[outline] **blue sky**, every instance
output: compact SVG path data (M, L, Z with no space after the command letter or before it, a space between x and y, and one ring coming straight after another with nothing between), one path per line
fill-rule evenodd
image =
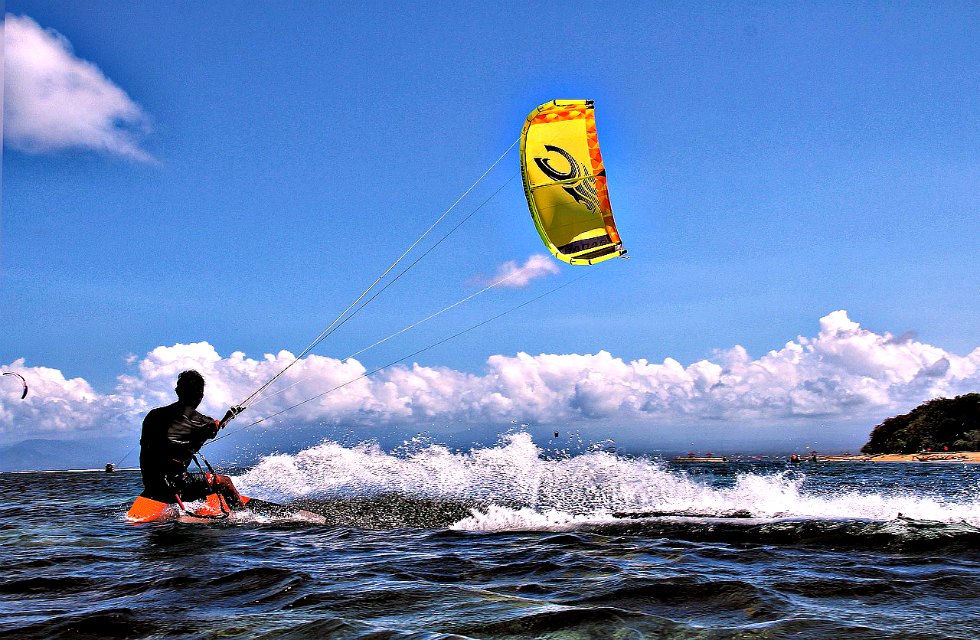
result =
M5 9L63 37L75 57L94 66L139 109L122 127L133 146L116 150L75 143L39 149L11 136L11 107L5 102L0 295L4 328L0 364L57 369L66 379L83 378L99 398L119 393L119 376L140 376L140 364L154 348L206 342L224 359L237 350L256 360L285 348L296 354L515 140L528 111L552 98L593 98L615 217L632 259L596 265L584 279L483 328L413 359L421 365L481 376L491 355L608 353L624 361L720 362L738 344L753 358L825 329L820 320L840 309L883 344L912 330L915 344L966 359L957 379L927 392L969 390L978 378L970 356L980 344L980 70L980 8L974 3L909 4L713 3L566 3L547 10L516 4L434 3L298 3L12 2ZM502 264L544 252L527 214L513 151L454 213L465 215L503 184L501 191L440 248L315 353L339 358L471 293ZM358 358L367 369L382 364L578 277L584 270L561 264L560 270L518 289L498 290ZM884 417L913 397L902 391L867 412ZM853 415L840 405L826 422Z

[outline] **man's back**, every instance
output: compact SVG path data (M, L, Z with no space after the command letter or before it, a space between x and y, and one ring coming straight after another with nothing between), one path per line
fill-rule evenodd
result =
M151 410L144 419L140 442L140 464L146 490L158 491L165 477L182 475L191 461L192 455L197 452L206 440L215 436L218 430L217 424L215 420L196 411L194 407L179 401L172 404Z

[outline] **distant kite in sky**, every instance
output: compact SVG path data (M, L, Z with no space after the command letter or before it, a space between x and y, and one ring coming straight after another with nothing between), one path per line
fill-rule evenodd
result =
M21 399L27 398L28 390L28 386L27 382L23 376L17 373L13 372L3 372L2 375L5 376L15 376L20 378L23 388Z

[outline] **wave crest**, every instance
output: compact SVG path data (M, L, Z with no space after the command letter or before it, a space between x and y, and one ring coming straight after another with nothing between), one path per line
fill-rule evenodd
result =
M451 528L472 531L531 530L567 530L588 524L607 523L644 517L851 519L889 521L901 516L912 519L980 526L980 502L972 498L954 501L899 487L842 488L830 485L810 487L806 476L798 472L773 469L763 472L749 470L738 474L724 486L713 486L703 479L646 458L627 458L602 450L571 457L547 458L526 432L506 435L498 445L456 453L444 446L415 440L393 453L385 453L375 442L349 447L329 441L293 455L270 455L235 481L247 493L275 501L317 503L326 508L355 501L406 513L420 505L453 505L454 509L439 511L444 515L466 509L470 514L454 521ZM396 525L405 518L395 517L384 520ZM446 526L441 519L432 526Z

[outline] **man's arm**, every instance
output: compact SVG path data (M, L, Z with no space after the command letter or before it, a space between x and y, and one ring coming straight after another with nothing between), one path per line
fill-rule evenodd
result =
M224 427L239 414L246 408L242 406L232 406L226 413L224 417L218 422L217 421L217 426L219 430Z

